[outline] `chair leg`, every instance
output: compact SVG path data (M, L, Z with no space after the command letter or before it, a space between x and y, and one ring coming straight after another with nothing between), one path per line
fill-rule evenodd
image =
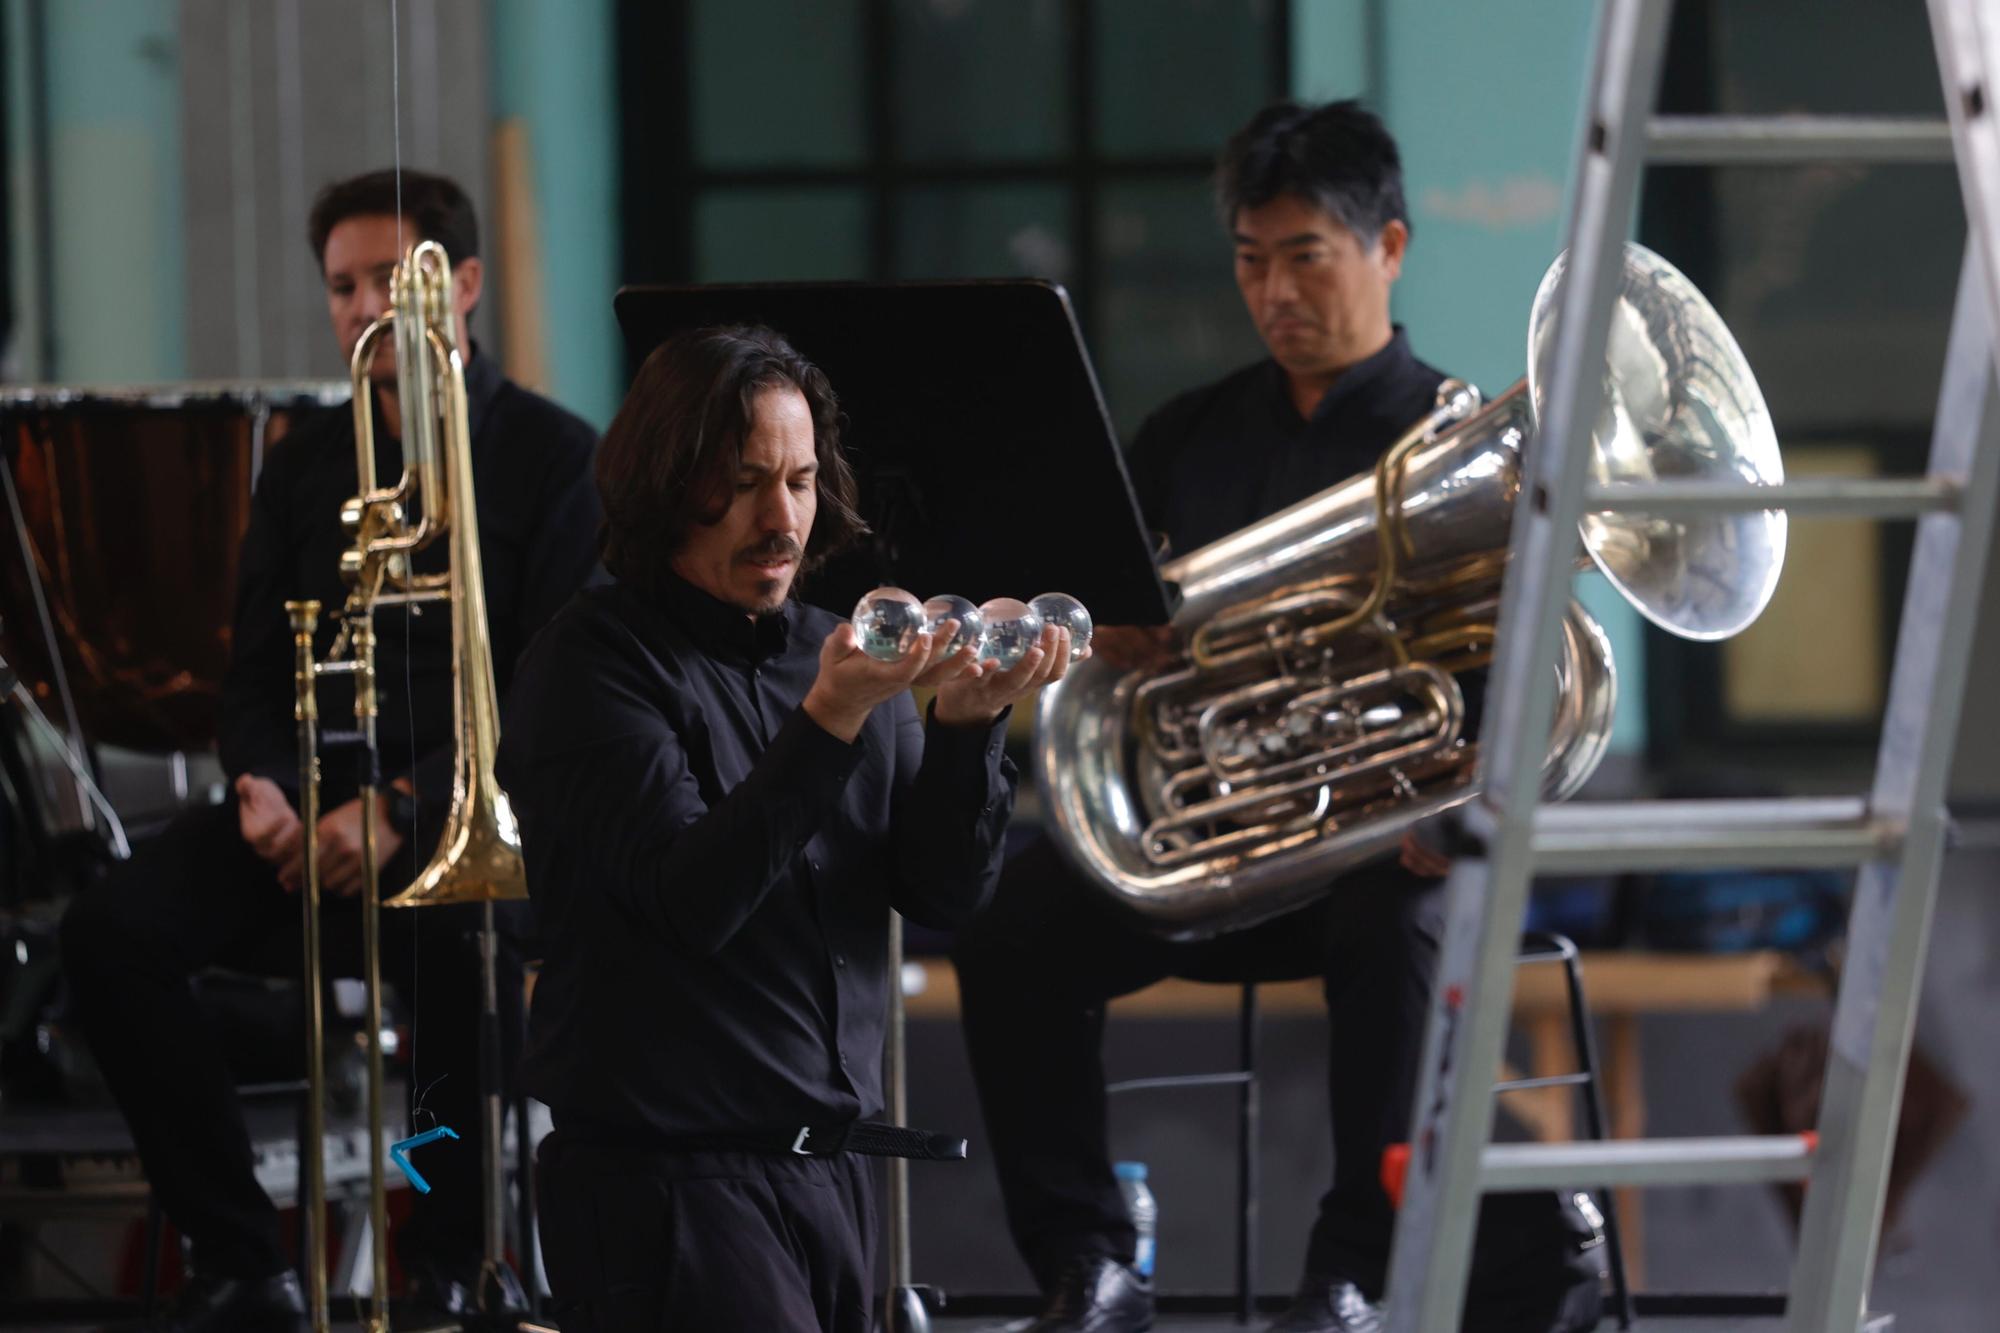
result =
M515 1168L516 1178L516 1219L519 1274L530 1314L541 1314L534 1188L533 1146L530 1131L528 1097L518 1092L512 1100L517 1139Z
M307 1199L308 1151L314 1149L323 1152L323 1145L309 1145L310 1121L308 1101L312 1094L309 1087L298 1096L295 1112L295 1136L297 1146L294 1191L295 1208L298 1220L297 1233L297 1252L298 1272L301 1282L308 1282L310 1258L307 1250L311 1229L306 1223Z
M149 1317L155 1313L160 1287L160 1253L164 1232L164 1216L156 1197L149 1193L144 1231L141 1284L142 1312Z
M1257 1155L1260 1141L1261 1109L1257 1076L1258 1022L1258 1002L1255 982L1243 984L1239 1031L1240 1068L1248 1076L1239 1087L1238 1144L1238 1191L1237 1266L1238 1323L1247 1325L1255 1315L1256 1287L1256 1267L1260 1205Z
M1596 1141L1606 1138L1606 1121L1593 1032L1582 983L1579 954L1573 942L1562 936L1553 936L1562 956L1574 1042L1581 1071L1586 1077L1584 1085L1584 1116L1589 1137ZM1621 1329L1630 1329L1633 1317L1631 1293L1626 1269L1615 1192L1602 1186L1599 1191L1604 1220L1614 1304Z

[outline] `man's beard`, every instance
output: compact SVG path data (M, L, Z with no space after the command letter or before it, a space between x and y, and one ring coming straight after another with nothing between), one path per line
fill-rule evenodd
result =
M778 535L757 544L739 553L738 559L746 564L760 559L779 558L791 561L794 568L789 579L775 577L759 578L759 593L739 607L753 615L765 615L780 609L797 583L803 561L803 548L788 536Z

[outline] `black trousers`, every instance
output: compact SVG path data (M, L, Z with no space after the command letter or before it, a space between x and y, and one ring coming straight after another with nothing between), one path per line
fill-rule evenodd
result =
M1192 943L1165 942L1128 923L1065 863L1054 846L1039 838L1008 863L994 901L955 944L964 1028L1013 1239L1045 1290L1072 1257L1104 1254L1130 1263L1135 1237L1109 1161L1102 1053L1106 1001L1172 976L1215 982L1270 981L1323 977L1328 1006L1334 1180L1323 1198L1308 1247L1308 1270L1342 1275L1375 1292L1384 1280L1394 1214L1379 1179L1382 1148L1406 1137L1442 923L1443 881L1419 880L1390 860L1352 872L1329 895L1306 909L1243 931Z
M544 1260L564 1333L701 1333L738 1329L774 1333L871 1333L875 1229L872 1167L851 1154L820 1158L742 1151L651 1152L571 1140L558 1128L539 1148L539 1214Z
M303 973L300 903L241 839L234 801L184 814L70 906L60 933L72 1009L129 1124L152 1188L168 1216L193 1245L197 1266L222 1276L263 1277L289 1266L274 1205L254 1179L251 1147L223 1046L196 998L189 979L212 965L264 976L295 977ZM476 1260L480 1246L478 1031L480 1000L476 907L458 906L384 912L382 921L383 977L411 1003L413 1088L428 1114L463 1137L426 1149L419 1162L434 1191L418 1196L417 1213L398 1243L403 1255L450 1265ZM322 945L329 976L361 976L361 914L356 900L326 900L322 907ZM414 858L407 846L382 872L385 895L409 883ZM501 996L520 995L518 965L502 964Z

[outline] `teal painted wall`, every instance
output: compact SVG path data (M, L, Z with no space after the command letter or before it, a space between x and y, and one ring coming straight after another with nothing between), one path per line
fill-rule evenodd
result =
M1412 247L1396 291L1395 312L1420 356L1449 373L1470 379L1493 397L1513 383L1525 369L1526 315L1541 276L1561 245L1560 233L1596 5L1592 0L1465 4L1456 0L1292 0L1294 91L1306 99L1359 96L1382 114L1402 149L1413 231ZM1618 663L1620 694L1612 747L1627 754L1644 749L1644 642L1641 619L1594 573L1577 580L1584 603L1606 626Z
M179 18L177 0L67 0L43 6L52 232L47 238L54 319L54 364L35 367L42 377L73 382L132 382L170 380L185 374L186 273L183 216Z
M497 122L517 118L527 129L545 319L543 336L549 396L601 428L608 423L623 395L623 355L611 303L619 278L618 137L616 99L615 17L611 0L497 0L493 7L494 115Z

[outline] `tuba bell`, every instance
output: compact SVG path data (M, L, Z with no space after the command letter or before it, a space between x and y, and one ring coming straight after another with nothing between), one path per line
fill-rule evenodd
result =
M1386 451L1375 468L1165 565L1161 576L1179 587L1180 660L1160 672L1123 672L1100 659L1084 660L1040 694L1034 765L1055 840L1092 882L1144 924L1173 939L1218 935L1294 910L1325 894L1336 874L1393 850L1410 828L1468 800L1478 791L1477 689L1491 654L1511 522L1547 383L1564 258L1542 280L1529 317L1527 375L1489 405L1456 380L1441 386L1436 407ZM1777 484L1783 473L1770 416L1740 348L1707 300L1668 262L1628 243L1607 346L1603 406L1593 428L1592 481L1632 482L1664 477ZM1782 565L1787 519L1771 510L1686 518L1588 513L1579 526L1583 552L1648 620L1684 638L1719 641L1750 625L1770 600ZM1616 670L1603 628L1573 599L1562 626L1556 709L1541 777L1546 799L1563 800L1581 788L1607 750L1616 696Z

